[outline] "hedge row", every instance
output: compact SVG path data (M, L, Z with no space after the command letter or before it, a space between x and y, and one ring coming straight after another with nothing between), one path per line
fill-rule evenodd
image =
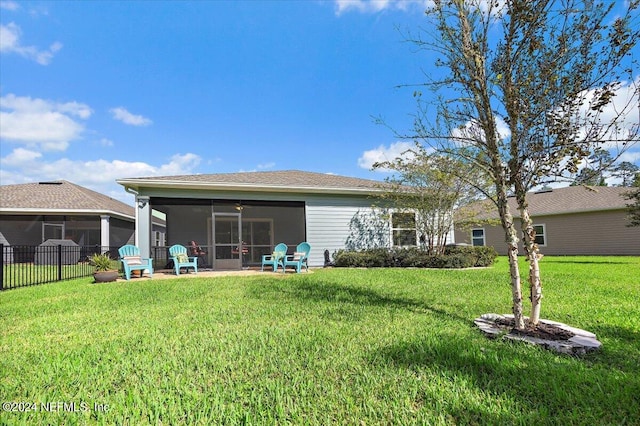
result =
M456 268L483 267L492 265L498 255L493 247L453 246L446 246L444 255L430 255L425 251L419 248L386 249L382 248L359 251L352 251L340 250L334 254L334 264L338 267L411 267L434 268Z

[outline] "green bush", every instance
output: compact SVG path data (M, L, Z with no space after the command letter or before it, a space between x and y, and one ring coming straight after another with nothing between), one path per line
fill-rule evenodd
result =
M336 266L341 267L386 267L393 266L393 258L389 250L385 249L368 249L370 250L355 251L339 250L334 256L334 262Z
M482 267L491 266L497 257L499 255L493 247L479 246L447 246L445 249L445 255L462 255L470 257L471 266L476 267Z
M334 254L334 264L339 267L406 267L429 268L455 268L484 267L492 265L497 256L497 252L491 247L453 246L446 246L444 255L431 255L418 247L407 248L379 249L381 248L355 251L340 250Z

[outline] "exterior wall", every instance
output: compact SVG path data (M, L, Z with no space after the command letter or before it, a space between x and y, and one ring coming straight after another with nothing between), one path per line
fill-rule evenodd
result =
M327 196L311 194L248 192L239 193L235 192L148 188L139 190L140 195L153 197L167 198L216 199L222 200L304 202L304 221L306 221L306 236L303 222L298 226L297 212L294 220L287 223L274 222L275 244L285 241L291 248L303 241L297 235L305 239L312 246L308 266L319 267L324 266L324 250L328 250L332 253L339 249L348 248L360 248L380 246L389 246L389 231L387 222L376 218L371 207L372 199L366 195L358 196ZM173 244L174 232L172 228L172 218L168 215L167 226L167 234L168 244Z
M626 211L609 211L605 212L593 212L533 217L534 225L545 225L545 233L546 245L539 248L542 254L553 255L640 255L640 227L627 227ZM485 238L487 246L492 246L502 255L506 255L506 247L503 230L500 226L486 226L477 226L485 229ZM461 231L456 229L455 237L457 242L471 243L471 231ZM522 244L518 244L520 253L524 253Z
M324 266L324 251L328 250L331 255L339 249L359 249L375 247L388 247L390 233L387 221L380 218L371 206L372 200L365 197L359 199L348 197L315 197L307 200L306 208L307 240L312 246L309 262L309 266Z
M304 239L312 246L308 266L319 267L324 266L324 251L329 250L330 255L340 249L361 249L377 247L391 247L391 235L389 219L381 217L382 210L372 208L373 200L369 195L332 195L291 193L236 192L183 189L141 188L138 196L151 197L151 204L160 203L152 207L167 214L167 244L184 244L184 240L196 239L202 247L206 245L206 229L204 225L206 218L210 216L210 208L202 210L202 214L190 215L174 222L174 206L162 205L162 199L180 198L187 199L285 202L304 202L304 220L300 220L296 209L289 208L294 214L293 218L283 220L282 211L275 213L280 207L274 207L274 243L285 242L292 248ZM200 238L187 238L187 227L196 223ZM148 228L142 228L138 217L138 233L151 232ZM246 209L242 215L249 218L253 213ZM456 241L451 233L447 237L448 242ZM173 228L179 224L180 229Z

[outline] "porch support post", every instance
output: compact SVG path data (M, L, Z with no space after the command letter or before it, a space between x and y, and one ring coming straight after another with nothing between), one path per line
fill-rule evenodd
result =
M136 196L136 239L136 244L140 250L141 256L146 258L151 257L151 234L152 228L151 211L152 211L148 196Z
M101 253L107 252L110 248L110 215L100 215L101 221Z

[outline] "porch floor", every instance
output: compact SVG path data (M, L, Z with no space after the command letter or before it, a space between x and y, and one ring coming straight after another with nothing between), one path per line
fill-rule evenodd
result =
M200 269L196 275L191 269L189 273L181 273L180 275L176 275L174 269L164 269L154 270L153 276L151 279L146 273L141 277L132 275L131 281L154 279L194 278L201 277L242 276L273 275L282 276L281 269L276 273L269 270L261 271L259 267L251 267L247 269L237 270L222 270ZM295 270L291 269L287 269L286 274L295 274ZM126 282L127 280L120 276L117 281ZM307 273L304 269L301 273ZM308 274L313 272L309 269Z

